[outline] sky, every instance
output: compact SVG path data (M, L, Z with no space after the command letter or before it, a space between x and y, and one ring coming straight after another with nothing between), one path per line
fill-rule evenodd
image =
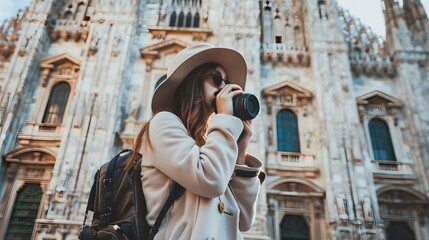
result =
M378 35L385 37L385 28L383 15L381 5L381 0L337 0L338 4L345 9L349 11L352 16L359 18L364 25L368 26ZM30 5L30 0L1 0L2 3L0 9L0 25L7 19L9 19L18 13L18 9L22 9ZM420 0L424 6L428 14L429 12L429 0ZM397 1L402 2L402 0Z
M28 6L29 6L31 1L29 0L1 0L0 15L0 24L1 24L6 20L8 20L13 17L17 14L19 9L23 9Z
M385 38L385 25L384 18L382 10L381 0L337 0L338 5L343 8L348 10L351 15L360 19L363 24L370 27L373 32ZM420 0L423 5L425 9L427 14L429 13L429 0ZM402 7L402 0L397 0Z

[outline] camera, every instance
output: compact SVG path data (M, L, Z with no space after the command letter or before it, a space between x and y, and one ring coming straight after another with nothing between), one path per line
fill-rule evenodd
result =
M255 118L258 114L260 110L260 107L259 102L256 96L252 94L248 93L243 93L239 95L238 95L233 98L233 115L241 119L242 120L250 120ZM217 113L216 100L215 98L212 102L212 106L214 109L215 113Z

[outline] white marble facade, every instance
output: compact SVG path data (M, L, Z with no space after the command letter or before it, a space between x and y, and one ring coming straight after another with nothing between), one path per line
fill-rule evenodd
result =
M260 194L256 223L250 232L243 233L246 239L351 239L386 239L395 234L418 240L429 239L429 69L429 20L419 0L382 0L387 35L385 40L375 35L333 0L224 0L33 0L31 7L0 27L0 239L76 239L80 229L94 173L120 149L131 147L140 127L149 119L151 97L158 81L162 79L173 56L187 46L201 42L238 49L245 57L248 65L247 91L257 95L261 104L261 112L254 122L254 132L249 150L264 161L267 177ZM23 197L34 193L36 205L25 221L31 221L26 230L16 234L12 228L20 224L16 208L20 204L30 204ZM280 133L284 129L295 128L295 150L290 150ZM390 150L385 154L376 141L380 128L387 130ZM283 115L296 124L286 125Z

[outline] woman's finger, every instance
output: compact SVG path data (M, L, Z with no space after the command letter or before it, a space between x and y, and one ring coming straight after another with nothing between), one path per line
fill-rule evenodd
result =
M229 93L236 90L242 90L242 89L239 85L235 84L228 84L219 91L219 94Z
M216 100L217 112L219 113L223 113L233 115L233 103L232 99L236 96L242 93L243 93L242 89L239 85L235 84L229 84L222 88L216 96Z

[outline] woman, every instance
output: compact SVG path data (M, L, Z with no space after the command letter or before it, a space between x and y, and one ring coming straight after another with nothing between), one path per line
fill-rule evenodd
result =
M142 182L148 210L147 220L152 226L169 194L174 181L185 187L185 192L172 206L163 220L155 239L242 239L240 231L246 231L250 229L255 219L256 203L260 187L259 174L263 165L258 159L245 152L252 134L251 120L243 121L233 115L232 99L243 92L246 78L246 64L242 55L231 49L215 47L209 44L199 44L187 48L178 53L169 67L166 80L156 89L152 101L153 117L140 133L135 146L142 146ZM213 112L212 101L216 101L217 115Z

